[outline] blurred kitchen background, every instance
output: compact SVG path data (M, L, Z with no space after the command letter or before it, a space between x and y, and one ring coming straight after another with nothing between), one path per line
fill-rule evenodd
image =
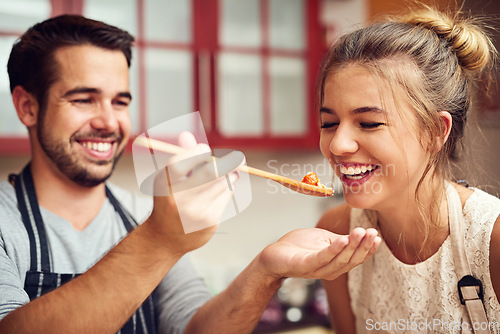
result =
M134 135L138 135L151 127L186 113L200 111L211 147L238 149L245 153L248 165L299 179L309 171L315 170L324 184L334 185L338 194L332 198L317 198L294 193L269 181L251 177L253 203L243 212L222 224L214 237L207 245L191 254L192 259L214 294L221 291L262 249L292 229L312 227L325 210L342 202L341 191L328 165L319 152L317 123L314 112L314 85L319 63L328 45L341 34L362 26L375 18L407 8L409 2L402 0L0 0L0 179L5 179L9 173L19 171L29 159L29 146L26 130L18 120L11 102L6 66L10 50L17 36L36 22L64 13L76 13L122 27L137 37L131 74L131 88L134 98L130 109ZM479 112L471 116L466 146L469 152L455 170L456 177L473 180L473 184L497 196L500 192L500 96L497 89ZM264 315L257 331L269 333L300 328L306 332L326 332L325 301L317 282L305 280L289 280L280 291ZM130 146L117 166L111 181L138 193ZM490 17L492 28L499 28L500 2L493 0L465 0L464 10ZM424 1L444 7L454 6L455 0ZM498 31L491 31L498 46L500 39Z

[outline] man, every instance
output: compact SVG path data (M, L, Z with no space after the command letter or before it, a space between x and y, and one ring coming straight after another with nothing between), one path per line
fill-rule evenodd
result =
M375 251L379 241L375 231L357 229L348 236L340 236L318 229L292 231L262 251L224 292L212 298L183 255L207 243L217 227L184 234L173 196L155 196L152 210L138 198L105 183L130 136L130 121L128 111L130 100L128 69L130 65L132 37L118 28L77 16L62 16L42 22L29 29L13 47L8 66L13 101L19 118L28 129L31 146L31 161L20 174L0 184L0 333L57 332L130 332L215 333L250 332L256 324L266 305L285 277L295 276L332 279L361 263ZM212 208L224 207L229 200L220 189L228 187L226 179L222 178L202 187L191 202L208 210L195 210L193 219L206 220L209 227L217 222L219 213ZM175 158L192 157L207 151L207 147L197 144L193 137L185 133L179 140L185 151ZM193 164L173 173L183 178L195 177L204 161L191 160ZM230 173L231 183L237 182L237 174Z

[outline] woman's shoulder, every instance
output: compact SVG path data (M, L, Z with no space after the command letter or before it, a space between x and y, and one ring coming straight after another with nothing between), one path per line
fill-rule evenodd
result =
M500 198L485 191L479 188L473 187L464 186L461 184L451 183L458 192L463 208L469 202L482 202L485 200L491 203L500 203Z
M497 197L477 188L466 188L462 186L455 186L459 194L462 203L462 207L465 215L469 216L475 220L478 219L486 219L491 220L492 218L496 219L500 213L500 199Z
M338 234L342 234L347 235L350 231L350 219L351 207L345 203L338 206L332 208L326 211L322 216L319 221L317 225L318 228L322 228Z
M466 203L470 197L474 192L474 190L475 189L466 187L460 184L454 183L452 183L453 187L455 188L458 193L462 206L462 208L464 208Z

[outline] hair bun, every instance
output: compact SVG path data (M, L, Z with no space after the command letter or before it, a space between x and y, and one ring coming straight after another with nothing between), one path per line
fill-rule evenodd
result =
M469 18L462 17L459 11L451 16L428 7L423 10L415 11L398 21L429 29L445 40L455 53L461 65L468 70L477 71L481 71L489 66L492 62L493 56L496 52L495 48L490 38L485 32L485 27L479 19Z

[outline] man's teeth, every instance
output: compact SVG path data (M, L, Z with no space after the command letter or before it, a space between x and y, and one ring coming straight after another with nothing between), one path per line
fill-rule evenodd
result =
M110 150L112 145L111 143L105 142L82 142L82 145L87 148L95 151L102 152L106 152Z
M360 179L365 175L361 175L367 172L369 172L377 168L377 166L375 165L369 165L357 166L355 167L351 166L347 167L343 165L340 165L340 172L346 176L347 177L353 179Z

